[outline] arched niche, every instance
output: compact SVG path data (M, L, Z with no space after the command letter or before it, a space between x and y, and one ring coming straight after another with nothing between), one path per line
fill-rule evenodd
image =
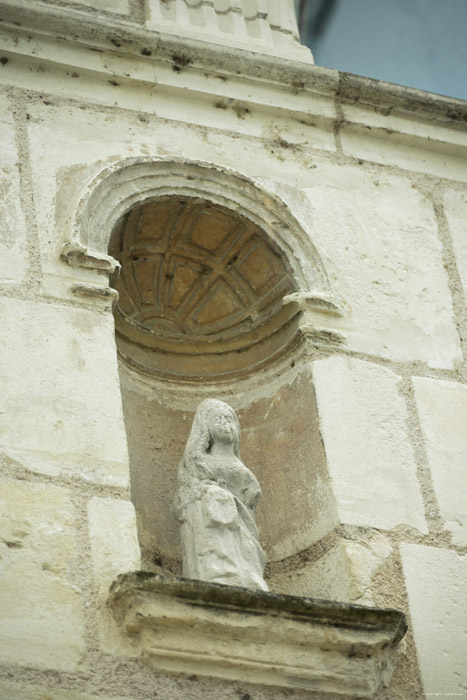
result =
M208 381L237 376L261 367L283 352L297 333L290 308L284 307L283 298L297 292L297 284L292 270L277 248L260 227L235 211L207 200L179 195L148 200L133 207L114 228L108 250L122 269L115 286L119 296L115 306L115 319L119 351L125 362L142 372L185 381Z
M107 271L119 295L114 310L123 406L129 446L132 498L137 512L139 536L147 567L179 572L178 525L171 511L177 469L197 404L209 395L227 401L237 410L242 427L242 459L257 475L264 493L256 516L267 556L278 561L312 545L336 525L337 519L320 437L311 370L299 360L305 343L340 342L340 334L326 327L326 318L341 315L330 289L324 267L309 235L281 199L243 175L208 164L162 159L130 161L105 170L90 184L80 206L72 237L61 255L69 264Z
M70 231L70 239L63 248L62 256L69 264L110 271L115 268L115 261L108 254L109 237L118 221L136 205L149 200L177 196L195 198L212 202L245 217L261 228L286 258L301 291L331 294L327 276L319 255L308 234L299 223L283 200L247 176L212 164L163 157L155 159L128 159L105 168L87 184L79 203Z

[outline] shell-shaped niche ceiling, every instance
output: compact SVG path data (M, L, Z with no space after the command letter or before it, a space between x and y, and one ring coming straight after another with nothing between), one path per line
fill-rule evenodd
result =
M121 272L115 286L120 295L115 310L117 341L120 354L126 362L144 371L164 376L190 380L216 378L246 372L281 354L294 335L291 320L281 305L284 296L296 291L296 283L284 257L258 225L231 210L204 200L178 197L148 201L133 208L117 225L112 235L109 253L121 263Z

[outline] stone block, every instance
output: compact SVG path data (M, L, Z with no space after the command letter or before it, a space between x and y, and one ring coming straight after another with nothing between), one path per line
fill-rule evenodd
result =
M77 553L74 529L74 512L66 489L48 485L3 480L0 491L0 554L2 561L0 576L0 659L5 662L63 671L70 671L80 669L84 648L82 612L79 589L72 583L71 570Z
M91 544L92 560L95 580L101 594L106 598L110 584L118 574L140 569L140 554L136 528L136 520L134 508L131 502L109 498L92 497L88 503L89 532Z
M0 94L0 128L2 135L0 142L0 284L17 284L23 280L27 271L27 246L25 220L21 206L19 168L18 155L15 142L14 122L9 110L10 105L8 99Z
M417 480L413 450L406 432L407 413L404 401L398 392L399 377L392 372L377 365L349 358L335 356L313 363L313 369L321 431L338 512L342 523L388 529L401 525L409 525L427 533L420 487Z
M447 189L443 196L445 214L452 240L456 261L457 267L462 283L465 296L467 300L467 193L455 190Z
M0 351L0 395L3 406L0 415L0 450L30 470L44 474L79 477L93 482L124 487L128 486L128 460L125 430L123 421L112 316L75 308L38 302L34 303L12 299L4 299L0 301L3 341Z
M0 695L3 700L131 700L128 696L104 695L100 694L96 695L72 689L61 689L40 685L31 685L0 679Z
M354 541L349 539L339 538L335 545L315 561L309 561L299 568L272 576L268 581L271 590L281 593L334 601L370 605L374 603L373 576L391 554L392 550L391 544L385 536L376 532L369 540Z
M446 271L443 264L443 253L432 205L415 189L407 178L381 172L368 172L364 167L323 164L309 172L302 182L303 190L271 180L265 182L287 201L304 225L323 260L335 292L342 299L345 327L341 328L348 338L348 346L357 351L402 362L420 360L434 367L453 368L462 358Z
M402 561L409 601L410 612L423 685L426 697L437 695L444 698L450 695L463 697L467 689L467 609L465 603L467 596L467 557L463 557L454 552L420 545L401 544Z
M95 582L98 590L98 609L97 618L100 641L104 651L116 655L134 655L135 653L127 638L122 634L106 607L108 592L111 583L118 574L140 570L140 554L137 536L135 511L131 502L107 498L92 497L88 503L88 516L92 561Z
M434 488L441 514L445 521L445 525L452 533L453 543L460 545L467 545L467 429L467 386L454 382L417 377L413 381L417 406L424 438L428 461L432 476Z

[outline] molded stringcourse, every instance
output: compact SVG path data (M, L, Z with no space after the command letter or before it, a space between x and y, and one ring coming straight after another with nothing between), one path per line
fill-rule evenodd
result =
M374 698L377 692L388 684L398 655L398 644L404 636L407 627L404 614L398 611L304 598L179 578L170 578L146 572L135 572L119 576L111 587L109 605L122 628L140 647L142 657L157 670L200 675L283 687L307 689L322 698L326 693L341 694L348 698Z

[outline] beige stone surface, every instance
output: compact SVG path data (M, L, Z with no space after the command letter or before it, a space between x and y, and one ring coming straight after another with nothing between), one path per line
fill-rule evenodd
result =
M401 549L403 567L409 599L410 611L421 674L426 697L437 695L444 697L450 695L463 697L467 692L467 611L465 603L467 596L467 557L463 557L454 552L420 545L402 544Z
M332 285L343 301L348 347L352 352L449 370L462 360L437 225L429 199L423 196L424 177L406 178L400 169L466 181L466 134L461 128L439 127L442 106L437 113L408 106L403 118L394 116L397 103L382 86L372 106L363 100L343 108L344 123L339 130L344 151L334 163L335 90L342 83L335 71L303 75L306 85L290 84L288 71L274 65L267 79L231 74L229 66L201 65L181 66L171 60L163 41L157 43L158 56L139 55L137 42L105 50L117 18L144 6L147 21L159 0L55 0L37 3L37 8L78 17L72 29L79 36L89 18L96 18L94 48L55 37L52 25L40 41L34 27L1 32L10 61L0 67L0 82L13 90L32 88L26 100L34 205L27 221L36 222L44 277L43 291L77 304L69 286L81 282L105 284L105 277L65 265L58 257L86 183L106 165L133 156L173 155L221 164L258 179L265 174L300 217L327 266ZM264 491L257 519L269 558L278 560L311 545L341 521L384 529L404 524L426 531L412 450L406 436L406 412L395 374L369 363L333 358L314 365L324 453L309 380L249 390L248 400L232 394L245 433L241 459L256 473ZM39 295L34 303L11 299L1 302L0 443L2 451L29 469L51 477L80 477L97 484L127 486L128 469L111 319L97 310L98 300L80 298L84 305L96 304L96 313L64 305L45 304ZM134 661L98 657L80 691L67 688L79 687L83 636L79 591L68 582L76 554L73 514L64 489L20 482L0 491L9 503L0 550L5 565L0 576L0 600L15 596L15 604L3 604L9 640L0 635L0 660L22 665L37 666L47 672L28 671L31 685L4 681L0 691L9 700L86 700L158 695L165 698L280 697L277 689L207 686L207 682L148 676L146 687L128 672ZM465 560L450 552L405 544L403 558L418 651L427 692L466 692ZM156 552L177 558L176 522L170 512L176 467L187 433L195 399L167 403L155 387L150 399L135 400L130 408L134 469L133 491L138 495L140 531ZM416 398L440 511L458 544L465 543L465 388L436 380L415 380ZM133 514L129 503L97 497L89 502L91 558L98 594L97 628L102 651L120 657L131 654L106 615L103 598L111 576L138 565ZM391 551L384 534L371 543L345 540L308 567L275 579L284 592L368 603L373 596L372 579ZM16 285L27 275L26 232L20 204L15 135L7 100L0 96L0 124L4 139L0 144L0 284ZM453 186L443 199L461 281L467 291L466 198ZM252 17L256 0L187 0L205 23L214 18L213 8L238 3ZM218 16L219 30L239 39L238 12ZM250 21L250 41L264 41L265 21ZM278 0L261 0L282 20ZM388 116L382 114L380 98L394 108ZM130 36L148 36L133 24ZM33 14L22 0L23 20ZM87 591L86 602L92 611L93 591ZM109 33L97 22L107 16Z
M313 369L321 431L334 493L341 522L350 524L390 529L399 525L410 525L422 532L427 532L420 489L417 479L413 450L406 432L407 413L404 401L398 392L399 377L392 372L377 365L349 358L336 356L313 363Z
M291 595L343 602L350 602L350 589L352 585L352 578L345 552L341 542L339 542L316 561L306 563L293 570L287 570L273 575L267 580L271 591Z
M97 10L101 10L107 12L122 14L128 14L130 9L129 0L61 0L64 5L70 4L76 6L82 5L91 7Z
M75 689L69 689L63 690L43 685L32 685L0 679L0 693L3 700L129 700L128 696L104 695L101 694L97 695L81 692Z
M456 259L457 268L462 282L465 296L467 299L467 195L465 191L447 189L444 194L443 199L445 213Z
M80 667L84 649L83 626L80 589L72 583L71 575L77 551L74 528L74 512L66 489L48 485L2 480L0 491L0 550L1 554L0 589L0 658L5 662L71 672Z
M0 351L0 399L2 406L0 417L0 449L28 469L45 474L75 476L94 482L118 486L128 486L128 459L120 396L112 316L53 304L28 302L15 299L4 299L0 301L3 341Z
M105 652L120 656L136 655L128 640L121 632L107 609L106 604L110 585L117 575L141 569L140 552L137 536L135 511L131 502L108 498L93 497L89 500L87 508L92 561L95 583L97 587L97 600L98 606L97 617L98 629L101 646Z
M332 548L316 560L308 562L299 568L272 576L268 581L271 590L275 592L341 602L369 605L374 604L373 575L392 553L392 546L388 539L380 533L375 533L371 539L358 541L340 538Z
M134 508L131 502L109 498L92 497L88 503L89 533L91 544L92 561L95 580L101 596L107 596L109 585L118 574L140 569L140 555L136 529L136 521Z
M342 300L348 346L357 351L401 361L421 360L434 367L450 368L462 359L446 272L442 259L442 248L432 204L417 191L406 177L377 171L369 172L365 167L323 164L310 171L302 185L303 191L268 178L267 183L289 203L306 227L323 260L334 289Z
M406 120L393 114L382 117L377 110L368 110L346 105L343 113L352 123L345 125L340 134L343 150L346 155L361 159L420 173L467 182L467 172L465 165L467 142L465 132L451 129L447 126L428 123L424 120Z
M318 150L335 151L335 141L332 129L324 128L335 116L335 103L325 94L292 90L287 82L277 86L270 82L263 84L249 78L238 77L236 59L225 46L229 66L226 80L196 67L185 68L182 56L174 54L171 60L148 60L145 54L104 51L77 50L71 58L68 45L59 42L47 45L40 41L33 43L21 37L5 37L5 48L32 58L31 71L25 71L21 62L8 64L8 68L0 73L0 82L45 92L55 99L40 103L47 108L42 113L31 102L30 123L40 123L42 114L44 131L48 131L48 119L57 115L57 127L63 118L56 99L62 97L66 100L63 110L75 115L77 131L92 116L97 117L99 106L110 107L105 117L108 127L125 123L132 134L149 134L156 147L164 149L167 145L155 137L149 124L153 115L184 125L203 126L214 131L202 134L205 146L216 141L216 132L233 132L263 138L263 158L268 158L271 153L292 173L297 169L284 156L285 149L303 144ZM235 154L227 147L222 155L238 165ZM80 101L94 106L87 115L78 106ZM127 133L119 142L129 149L132 142ZM329 71L328 80L337 84L337 72ZM48 62L49 70L43 71L38 55ZM299 113L303 118L289 119L289 110ZM235 143L235 147L240 147L248 154L248 144ZM184 45L183 38L176 47L182 53ZM167 125L162 122L158 125L164 132ZM184 152L180 141L176 150ZM177 62L182 57L181 71ZM231 69L234 73L233 79L229 74ZM286 140L281 146L280 139ZM69 103L70 99L79 103Z
M418 411L434 487L441 514L445 521L445 526L452 532L452 541L459 545L467 545L467 428L467 386L454 382L418 377L413 380Z
M27 271L26 234L25 222L20 200L20 186L18 154L15 142L15 136L13 118L9 110L11 105L8 99L0 94L0 128L2 136L0 142L0 285L5 284L18 283L22 281Z
M81 239L90 248L107 254L106 240L92 232L113 229L108 251L122 266L115 288L119 296L114 308L117 346L122 356L131 358L132 366L146 374L165 374L167 378L190 378L203 382L219 375L240 374L251 365L259 372L258 362L280 353L293 332L285 330L287 318L282 312L281 302L285 295L294 291L297 283L266 233L249 219L238 215L241 205L235 196L234 187L243 187L245 194L253 194L253 185L238 179L232 184L232 174L212 169L163 162L136 164L105 179L97 194L91 197L82 218ZM233 197L233 208L227 208L214 201L204 203L192 198L206 191L204 187L221 189L223 203L226 195ZM124 222L119 222L121 201L127 196L133 197L136 190L142 200L149 195L151 200L133 208ZM154 201L157 186L161 189L164 198ZM195 181L198 186L187 193L185 188ZM165 197L173 186L175 193L169 200ZM272 203L262 216L271 216ZM229 179L225 185L218 182L221 177Z

